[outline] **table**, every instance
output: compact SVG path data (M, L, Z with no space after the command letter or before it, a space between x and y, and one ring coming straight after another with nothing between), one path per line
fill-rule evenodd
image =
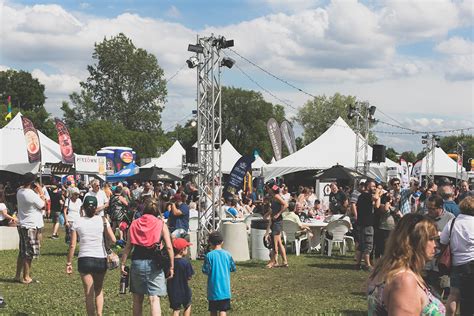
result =
M321 220L312 220L308 222L303 223L306 225L310 228L313 235L310 239L308 236L309 247L308 248L308 252L310 252L314 250L318 250L320 249L321 239L321 230L328 225L328 223Z

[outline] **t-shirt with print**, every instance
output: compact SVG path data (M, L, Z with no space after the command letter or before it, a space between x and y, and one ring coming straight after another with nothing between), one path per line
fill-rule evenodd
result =
M186 304L191 302L192 293L188 283L194 273L191 263L185 258L174 258L174 276L167 281L167 287L170 304L171 305Z

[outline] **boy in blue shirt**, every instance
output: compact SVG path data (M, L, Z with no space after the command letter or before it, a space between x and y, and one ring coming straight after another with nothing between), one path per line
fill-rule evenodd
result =
M230 272L236 271L236 266L230 253L222 249L223 239L222 235L216 231L209 234L208 242L212 250L205 256L205 260L201 271L208 276L207 289L207 296L209 303L210 316L217 316L219 311L219 316L225 316L227 311L231 309L230 303L231 295Z

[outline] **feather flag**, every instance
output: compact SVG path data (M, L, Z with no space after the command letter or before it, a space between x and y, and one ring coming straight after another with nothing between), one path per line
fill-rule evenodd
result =
M12 119L12 115L11 102L11 96L8 96L8 103L7 107L8 107L7 113L8 112L6 116L5 115L5 120L7 121Z

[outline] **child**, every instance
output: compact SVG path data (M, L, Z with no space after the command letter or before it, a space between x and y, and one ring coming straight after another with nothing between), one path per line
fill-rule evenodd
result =
M236 271L236 267L232 256L226 251L222 249L223 239L222 235L216 231L209 234L208 242L212 250L205 256L205 260L201 271L208 276L207 289L207 296L209 303L210 316L217 316L219 311L219 316L225 316L227 311L231 309L230 302L231 296L230 273Z
M188 260L184 258L188 252L188 246L193 245L181 237L173 240L173 247L175 252L174 263L174 276L167 281L167 288L170 304L170 308L173 309L173 315L179 316L181 307L181 305L184 309L183 315L187 316L191 315L191 303L192 293L188 283L194 273L192 266Z

